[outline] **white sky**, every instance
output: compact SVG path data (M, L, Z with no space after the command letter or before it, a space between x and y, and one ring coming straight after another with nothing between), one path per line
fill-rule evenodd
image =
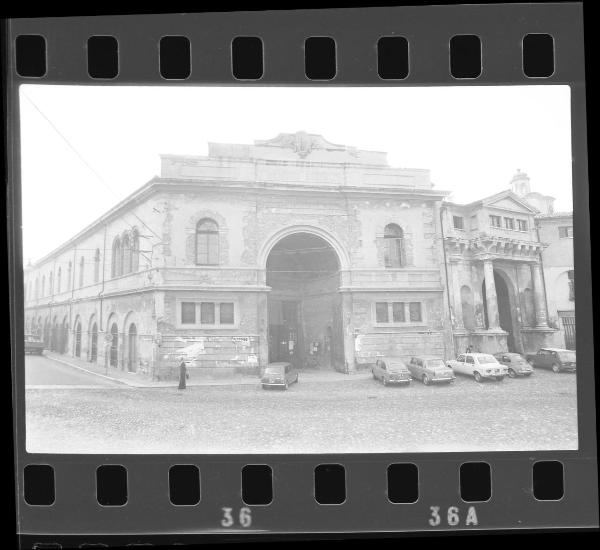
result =
M159 153L205 155L208 142L251 143L256 139L271 139L281 132L305 131L322 135L330 142L387 152L391 167L429 168L436 188L454 192L451 200L467 203L506 189L518 167L530 176L532 190L556 197L555 210L572 209L570 110L570 90L568 86L457 87L357 87L353 88L217 87L147 87L22 85L21 90L23 233L24 261L39 259L83 228L160 172ZM52 125L64 136L85 162L64 142Z

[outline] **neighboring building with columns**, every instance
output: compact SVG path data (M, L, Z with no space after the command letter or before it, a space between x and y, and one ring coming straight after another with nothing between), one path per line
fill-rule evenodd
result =
M385 153L330 143L318 135L299 132L244 145L210 143L207 156L162 155L161 173L63 245L25 270L25 331L41 333L50 349L114 368L163 379L176 376L178 350L192 343L199 349L198 361L191 367L213 374L237 371L253 372L268 362L284 360L347 372L371 365L380 355L405 357L424 354L450 358L470 345L485 351L512 349L529 352L552 342L557 331L549 326L540 260L542 248L533 224L537 211L510 190L465 206L444 202L449 193L434 189L428 170L389 167Z

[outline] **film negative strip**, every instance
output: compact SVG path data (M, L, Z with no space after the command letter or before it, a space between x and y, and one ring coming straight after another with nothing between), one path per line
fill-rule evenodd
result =
M257 537L271 534L370 533L598 527L598 512L585 95L582 6L575 4L414 7L8 20L6 24L11 302L18 522L23 546L136 543L162 536L174 543L212 535Z

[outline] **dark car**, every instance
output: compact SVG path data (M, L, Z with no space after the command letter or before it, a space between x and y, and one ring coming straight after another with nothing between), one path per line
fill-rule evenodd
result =
M441 358L431 357L412 357L408 365L408 368L413 378L419 380L426 385L433 383L449 383L454 381L455 377L452 369L446 366Z
M40 340L34 336L30 334L26 334L24 341L24 348L25 354L33 354L42 355L44 350L44 343Z
M540 348L536 354L527 354L526 357L527 361L534 367L539 368L551 368L553 372L558 373L563 371L572 372L576 372L576 356L575 351L557 348Z
M507 367L509 377L514 378L518 376L530 376L533 372L533 368L525 358L521 354L509 352L507 353L498 353L494 354L495 357L499 362Z
M385 387L390 384L410 384L411 380L410 373L405 363L401 359L391 358L382 358L377 360L372 369L373 378L377 380L380 379Z
M269 363L265 368L261 377L261 382L263 389L270 387L280 387L287 390L290 384L298 382L298 372L290 362L275 362L273 363Z

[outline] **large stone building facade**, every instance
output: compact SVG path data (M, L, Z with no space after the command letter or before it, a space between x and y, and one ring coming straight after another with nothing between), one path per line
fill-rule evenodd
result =
M372 364L377 356L437 355L448 358L470 345L483 350L530 350L556 339L557 329L548 323L548 306L541 260L544 247L534 226L538 210L512 190L465 206L444 201L449 193L434 189L428 170L389 167L385 153L329 143L321 136L300 132L246 145L210 143L208 156L162 155L160 174L66 243L25 270L25 331L41 334L50 349L87 360L157 378L175 377L179 349L194 343L199 352L193 367L208 372L255 371L270 361L291 360L301 367L312 365L347 372Z

